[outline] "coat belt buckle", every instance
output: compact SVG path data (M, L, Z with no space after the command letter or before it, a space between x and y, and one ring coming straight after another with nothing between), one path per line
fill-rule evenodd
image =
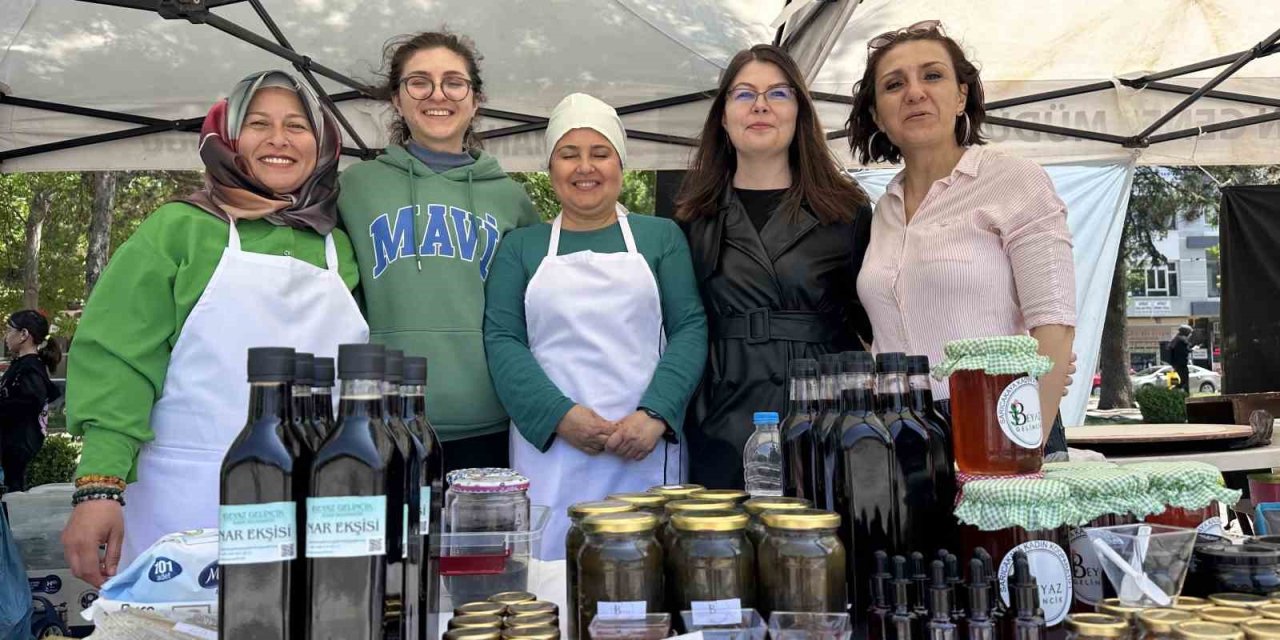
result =
M771 314L769 308L758 308L745 311L746 330L745 344L759 344L771 341Z

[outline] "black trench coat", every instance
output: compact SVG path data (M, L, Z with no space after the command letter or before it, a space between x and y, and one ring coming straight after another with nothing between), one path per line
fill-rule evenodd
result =
M743 488L743 447L753 431L752 413L771 410L785 416L787 366L790 360L862 348L872 341L870 322L857 297L856 280L870 237L871 208L859 207L853 222L822 225L816 215L802 206L797 219L777 210L757 233L737 195L730 188L715 216L700 218L684 224L709 325L708 365L688 412L685 433L689 449L689 481L712 488Z

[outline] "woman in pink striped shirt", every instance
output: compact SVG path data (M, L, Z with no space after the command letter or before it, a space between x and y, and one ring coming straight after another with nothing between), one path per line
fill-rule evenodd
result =
M1067 379L1076 316L1072 248L1065 207L1045 171L1032 162L985 149L981 129L985 116L980 74L956 42L943 33L939 21L927 21L871 39L865 74L854 90L854 103L849 120L852 147L862 162L902 162L906 167L894 178L874 209L870 243L856 287L873 325L874 351L925 354L938 363L946 343L955 339L1001 335L1031 335L1056 366L1039 382L1043 416L1056 416ZM1060 419L1048 436L1047 452L1066 449ZM945 381L934 383L935 399L949 399L949 387Z

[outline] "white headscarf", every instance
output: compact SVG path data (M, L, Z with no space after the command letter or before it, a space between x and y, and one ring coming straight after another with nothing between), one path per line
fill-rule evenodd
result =
M611 143L619 157L622 166L626 167L625 129L615 109L599 99L584 93L574 93L565 97L553 110L546 130L546 141L548 154L554 151L556 145L564 135L575 129L588 128L598 132Z

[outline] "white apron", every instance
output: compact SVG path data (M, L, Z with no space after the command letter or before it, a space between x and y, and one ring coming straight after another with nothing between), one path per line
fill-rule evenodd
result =
M248 401L247 348L265 346L290 347L319 356L336 357L338 343L367 343L369 330L352 296L340 277L333 237L325 237L327 270L291 257L242 252L235 224L230 224L228 245L208 284L187 319L172 352L161 396L151 411L150 423L156 439L142 447L138 462L138 481L129 486L126 494L124 547L121 566L126 566L163 535L183 530L218 527L221 459L245 423Z
M624 253L580 252L557 256L561 230L561 216L554 219L548 253L529 282L525 296L525 311L530 351L549 378L568 398L615 422L635 411L657 367L665 341L659 291L651 269L636 247L625 209L620 209L617 220L628 250ZM652 453L642 461L629 461L607 452L593 456L580 451L561 438L556 438L546 453L540 452L513 427L510 432L512 466L531 480L530 497L533 504L550 506L552 516L543 535L542 560L563 560L568 526L567 507L577 502L604 499L608 493L645 491L652 486L680 481L680 447L661 438Z

